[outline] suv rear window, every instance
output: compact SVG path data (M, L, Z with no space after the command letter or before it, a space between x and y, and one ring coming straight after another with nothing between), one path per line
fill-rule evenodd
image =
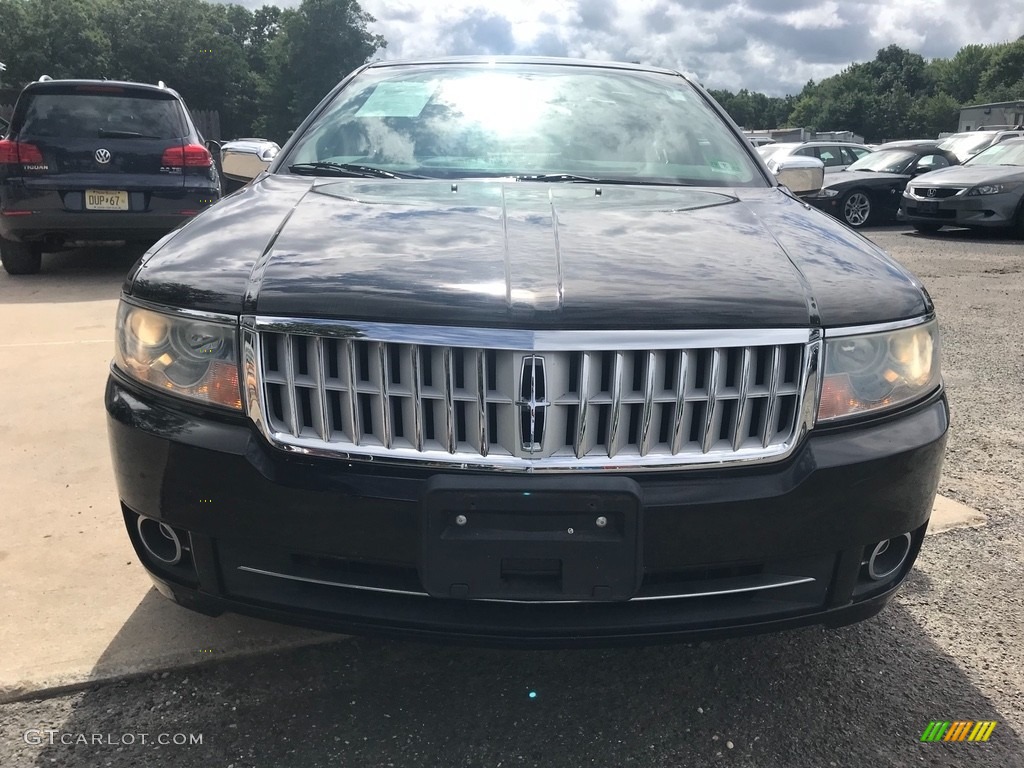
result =
M185 136L187 131L181 108L177 100L160 96L156 98L136 94L114 93L73 93L41 93L32 95L24 114L20 131L21 135L41 137L141 137L163 139L176 139Z

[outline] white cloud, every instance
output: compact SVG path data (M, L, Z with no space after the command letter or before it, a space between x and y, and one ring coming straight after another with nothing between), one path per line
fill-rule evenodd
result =
M773 94L797 93L807 80L831 76L856 61L871 60L879 48L895 43L930 57L951 56L964 44L1012 41L1024 34L1024 0L860 0L576 0L362 0L361 6L378 19L372 30L384 35L388 42L383 58L409 58L467 53L524 53L638 61L696 73L707 87L760 90ZM278 4L295 7L297 0L278 0ZM251 7L263 4L260 0L244 0Z

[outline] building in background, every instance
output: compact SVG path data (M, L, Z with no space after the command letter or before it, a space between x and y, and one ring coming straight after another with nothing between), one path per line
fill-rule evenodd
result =
M1015 127L1024 123L1024 95L1022 98L1014 101L966 106L961 109L958 128L959 132L974 130L981 128L998 128Z

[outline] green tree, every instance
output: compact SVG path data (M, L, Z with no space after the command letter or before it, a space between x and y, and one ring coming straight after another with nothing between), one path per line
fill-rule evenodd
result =
M337 83L387 44L384 37L370 33L366 27L376 20L363 10L356 0L304 0L295 11L283 11L280 16L280 30L269 44L267 63L268 73L264 96L263 120L260 125L270 137L283 140Z
M944 132L954 132L958 127L960 103L947 93L942 92L915 100L911 107L907 122L909 130L903 136L911 138L924 138L935 137Z
M108 11L107 0L5 0L0 6L0 53L8 67L5 79L8 84L21 86L45 74L55 78L84 77L104 77L110 72L112 56L109 40L100 27L99 21Z
M983 74L989 68L996 46L973 44L962 47L951 59L941 59L933 62L933 69L939 90L948 94L955 100L963 104L970 103L976 94Z

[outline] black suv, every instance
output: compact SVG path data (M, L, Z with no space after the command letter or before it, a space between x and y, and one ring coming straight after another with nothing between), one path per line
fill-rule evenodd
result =
M42 250L57 250L78 242L119 240L154 241L217 200L220 195L219 177L212 159L179 94L165 86L112 81L42 79L25 87L16 104L7 138L0 141L0 256L8 274L30 274L40 271Z

